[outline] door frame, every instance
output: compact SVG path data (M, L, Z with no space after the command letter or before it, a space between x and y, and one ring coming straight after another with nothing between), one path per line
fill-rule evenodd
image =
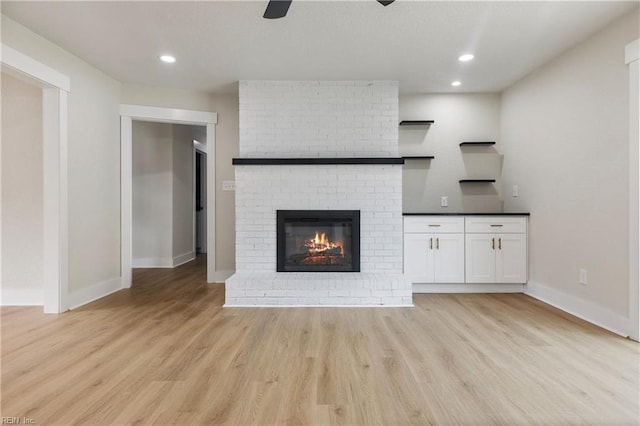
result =
M640 341L640 227L640 150L639 146L640 134L639 104L640 78L640 38L625 46L625 62L629 70L629 152L630 156L629 169L629 291L629 337L635 340Z
M133 121L141 121L206 126L207 166L207 200L209 204L207 212L207 223L213 225L207 227L207 282L212 284L215 280L215 140L215 130L217 122L217 113L138 105L120 104L121 126L121 266L122 288L131 288L132 280L132 155Z
M193 217L193 252L197 254L197 243L198 235L197 218L198 212L196 206L197 194L196 181L199 177L197 175L197 170L198 154L205 155L205 180L206 178L206 162L207 156L206 145L194 140L192 148L193 150L193 165L194 163L193 172L193 200L192 205L194 206ZM208 209L207 210L206 203L204 208L206 217ZM206 246L202 252L202 253L206 253ZM205 227L205 233L206 231L206 225Z
M70 77L2 43L0 61L2 65L2 71L43 89L43 249L43 289L42 298L44 313L59 313L68 310L68 95L70 91Z

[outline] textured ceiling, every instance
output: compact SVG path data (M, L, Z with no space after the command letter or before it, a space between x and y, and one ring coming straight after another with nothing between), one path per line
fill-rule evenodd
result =
M294 0L286 18L275 20L262 19L266 1L95 2L44 2L2 1L2 13L85 60L123 83L223 92L235 90L237 81L243 79L311 80L366 79L400 80L401 92L492 92L504 89L545 62L623 14L638 13L638 2L460 2L399 0L385 8L373 0L345 1L318 1ZM178 61L170 66L157 61L161 53L173 53ZM459 63L456 57L465 52L475 53L476 59L468 63ZM452 80L462 80L462 86L455 88L450 86Z

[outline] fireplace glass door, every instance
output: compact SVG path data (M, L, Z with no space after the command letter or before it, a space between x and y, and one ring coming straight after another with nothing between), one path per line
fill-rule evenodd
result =
M278 210L277 215L277 271L282 272L358 272L360 268L360 218L359 211L315 210L296 211L286 210Z

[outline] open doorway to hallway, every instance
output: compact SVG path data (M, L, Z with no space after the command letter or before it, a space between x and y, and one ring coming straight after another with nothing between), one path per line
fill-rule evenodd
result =
M199 230L206 225L206 219L198 218L202 213L206 214L206 196L202 197L199 191L203 185L201 180L206 180L206 169L199 165L196 141L206 141L206 126L201 126L151 122L134 120L132 132L132 267L137 268L174 268L196 260ZM206 270L206 259L197 263ZM206 247L206 236L203 243Z
M44 225L43 150L43 92L42 88L2 72L1 77L2 109L1 144L2 159L0 168L1 172L2 262L0 284L3 305L43 305L44 271Z
M195 240L196 246L195 248L196 254L206 254L207 250L206 246L207 236L207 199L206 176L206 153L200 150L198 141L194 141L195 163Z

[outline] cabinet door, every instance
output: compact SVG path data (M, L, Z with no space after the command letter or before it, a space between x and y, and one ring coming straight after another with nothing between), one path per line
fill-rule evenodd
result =
M465 254L464 247L464 234L434 234L433 253L434 283L464 283L465 265L464 258Z
M433 283L433 256L431 247L433 246L433 238L431 234L406 233L404 236L404 273L410 278L413 283Z
M497 247L496 256L496 282L501 283L511 283L518 284L527 282L527 243L526 234L496 234Z
M465 282L470 283L494 283L496 276L496 254L495 247L497 247L497 242L493 234L466 234L465 255Z

